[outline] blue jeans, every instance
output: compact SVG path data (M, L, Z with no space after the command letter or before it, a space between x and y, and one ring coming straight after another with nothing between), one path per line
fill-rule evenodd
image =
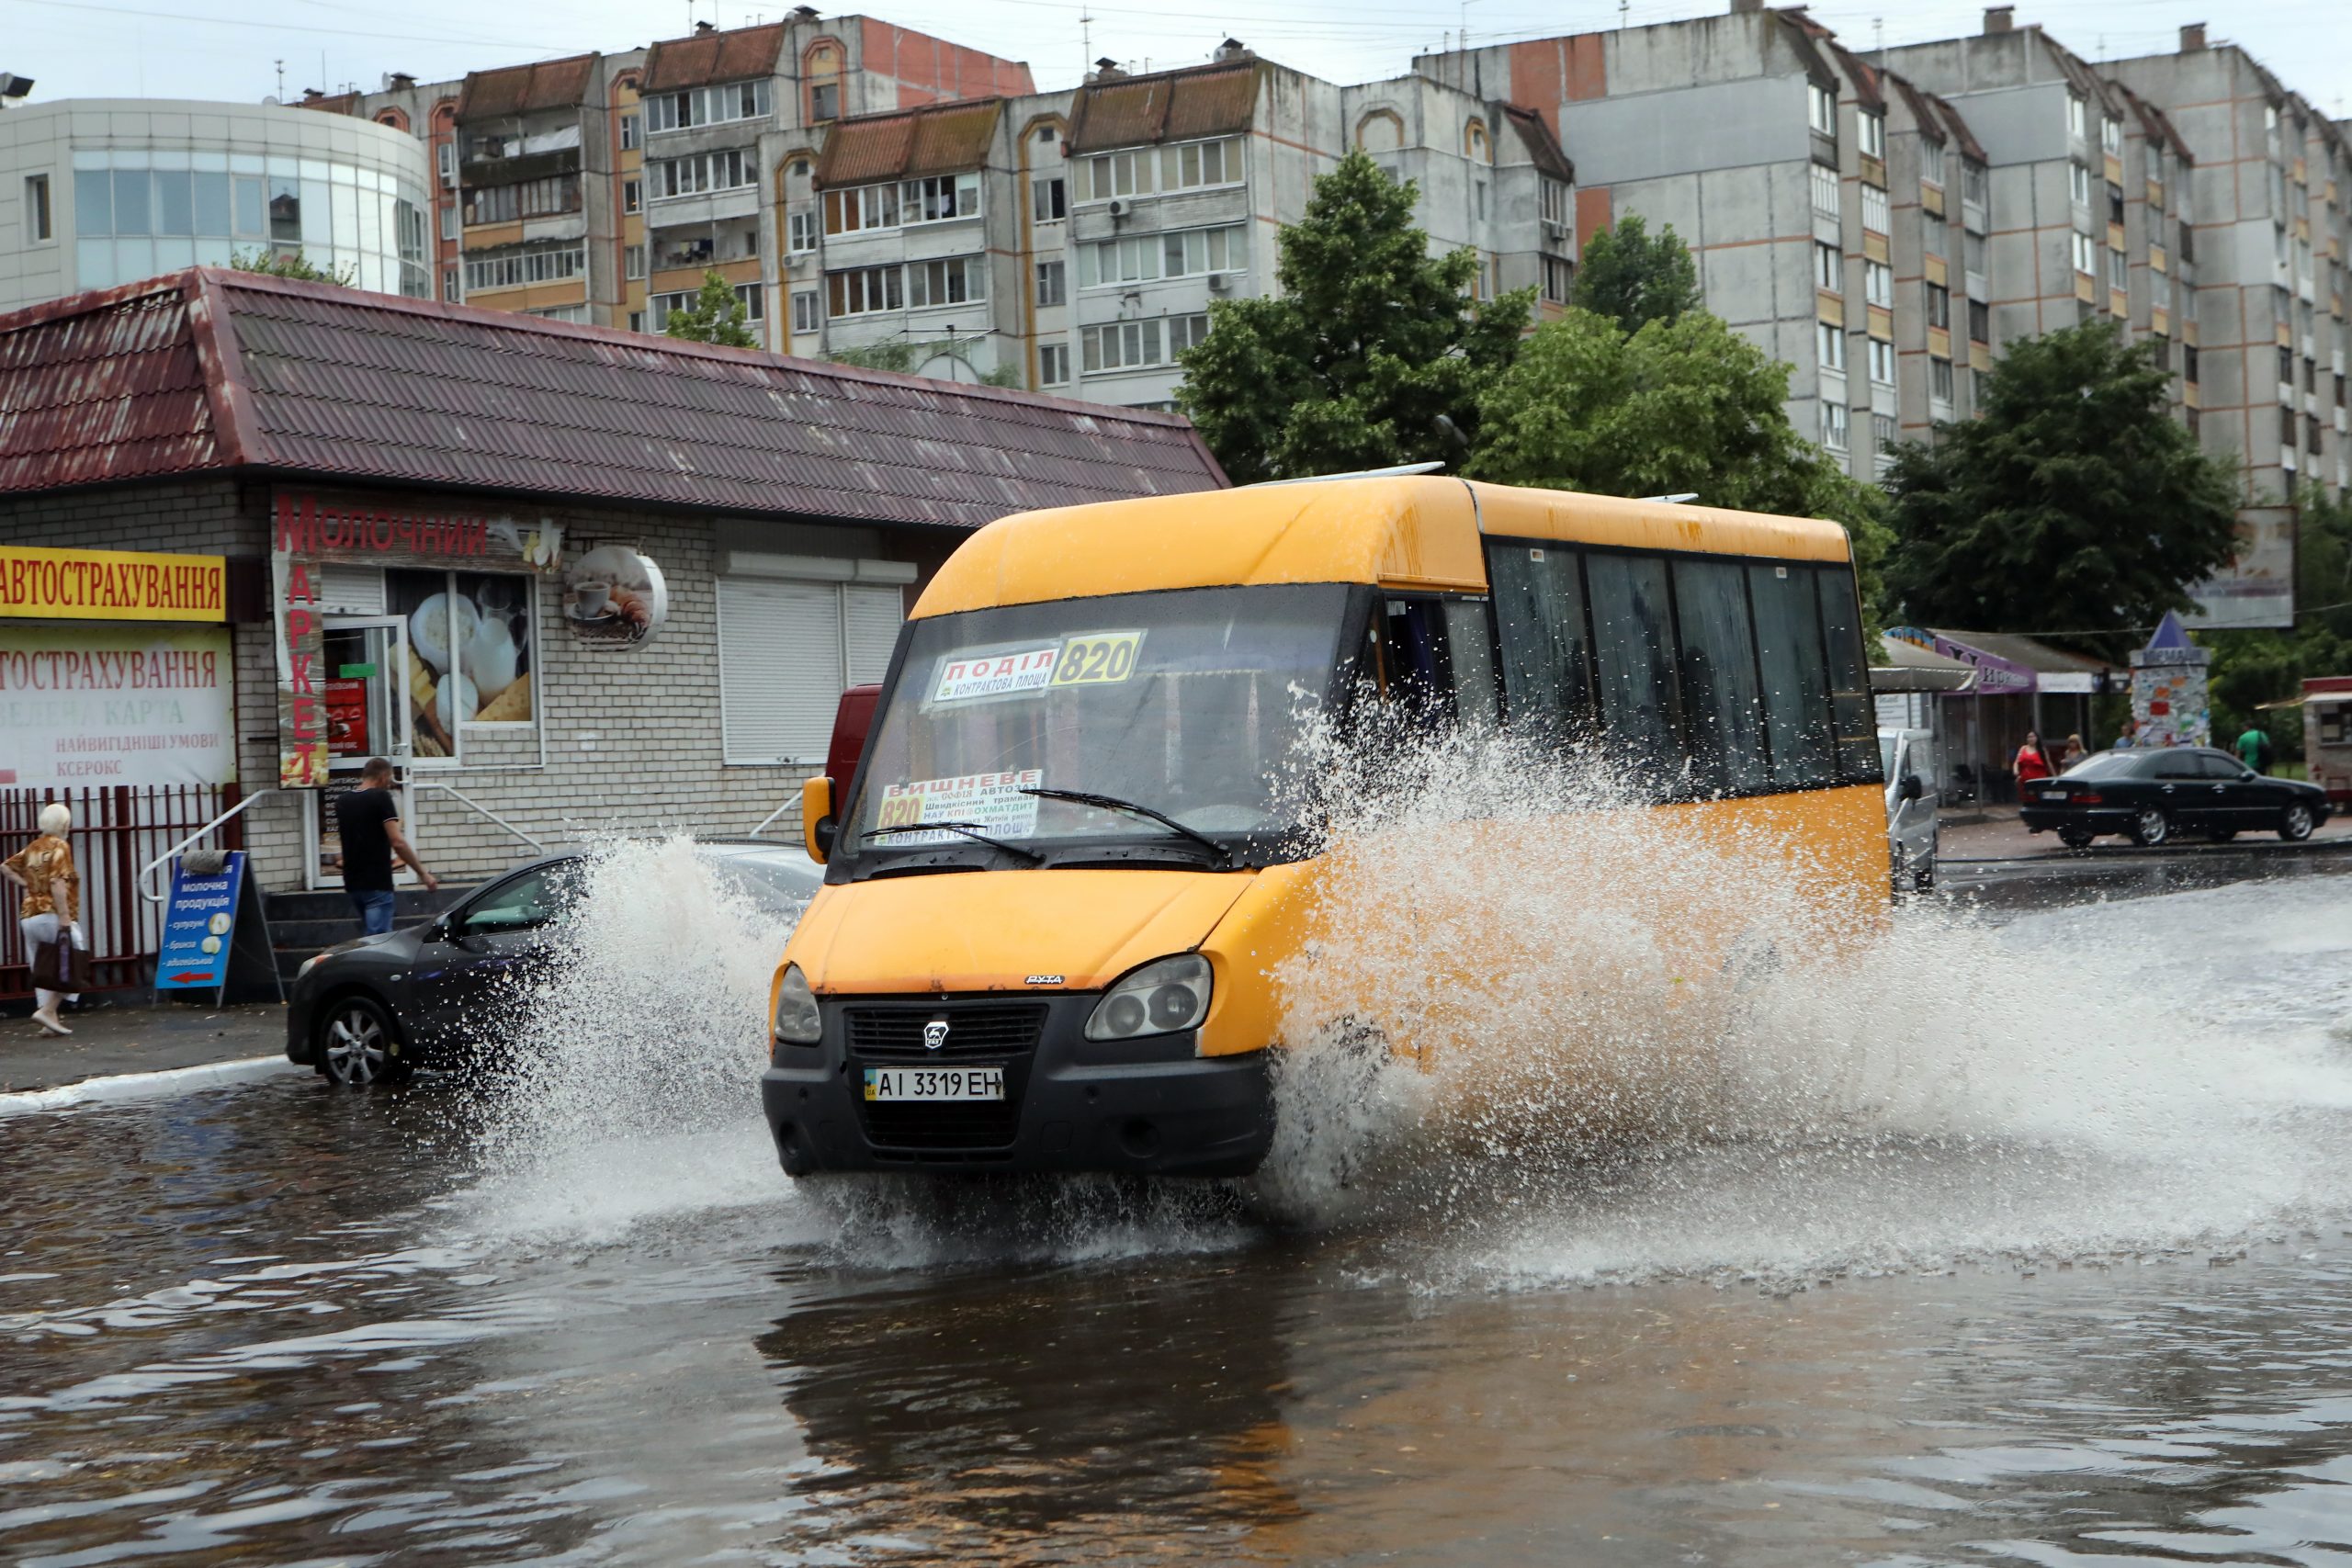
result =
M394 894L389 890L350 889L347 893L361 920L365 935L385 934L393 929Z

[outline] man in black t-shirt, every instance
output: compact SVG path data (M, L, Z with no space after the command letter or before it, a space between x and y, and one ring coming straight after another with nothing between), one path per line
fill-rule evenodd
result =
M379 934L391 931L394 903L393 861L395 856L416 873L427 891L437 888L437 879L417 860L401 829L397 799L390 790L394 771L389 759L375 756L364 765L359 788L342 796L335 805L341 849L340 861L345 888L368 934Z

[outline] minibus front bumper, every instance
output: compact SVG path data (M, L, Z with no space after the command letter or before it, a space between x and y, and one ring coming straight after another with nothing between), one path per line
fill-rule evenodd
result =
M763 1108L784 1169L796 1177L820 1171L914 1170L951 1173L1046 1171L1217 1177L1248 1174L1261 1163L1272 1142L1274 1122L1268 1051L1200 1058L1191 1031L1118 1043L1088 1041L1082 1032L1099 995L1059 993L988 997L824 998L821 1040L813 1048L777 1044L763 1080ZM865 1098L867 1069L1001 1069L1001 1100L880 1101ZM926 1044L926 1025L947 1025L937 1045Z

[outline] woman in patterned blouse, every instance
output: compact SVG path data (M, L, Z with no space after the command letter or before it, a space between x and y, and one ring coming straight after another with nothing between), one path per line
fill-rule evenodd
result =
M66 837L73 824L70 810L64 804L51 802L39 815L40 836L22 852L0 864L0 874L26 888L18 914L28 958L36 959L41 948L57 941L62 924L77 948L87 945L79 927L80 880ZM57 1015L58 1005L70 995L39 987L34 1020L51 1033L64 1035L73 1032Z

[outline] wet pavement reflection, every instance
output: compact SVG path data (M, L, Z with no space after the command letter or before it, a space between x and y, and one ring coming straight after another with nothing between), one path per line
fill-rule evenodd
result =
M1791 1563L2352 1562L2352 1259L2335 1175L2310 1171L2310 1190L2172 1242L1839 1259L1831 1247L1790 1268L1555 1270L1542 1280L1463 1267L1464 1229L1487 1251L1532 1251L1507 1216L1312 1232L1273 1227L1234 1207L1103 1194L1093 1209L1034 1211L1017 1238L864 1194L799 1191L775 1175L755 1124L708 1132L659 1169L614 1164L631 1218L603 1234L509 1227L480 1195L463 1086L429 1080L402 1096L352 1097L291 1074L190 1096L0 1121L0 1560L30 1565L166 1562ZM2319 902L2290 908L2259 992L2274 1026L2327 1031L2347 1015L2342 921ZM2013 1201L1973 1185L2002 1149L1872 1151L1895 1180L1842 1175L1850 1204ZM1730 1162L1682 1164L1660 1179L1766 1231L1779 1222ZM2332 1101L2279 1112L2329 1129L2312 1149L2343 1152ZM2184 911L2174 934L2209 929L2229 908Z

